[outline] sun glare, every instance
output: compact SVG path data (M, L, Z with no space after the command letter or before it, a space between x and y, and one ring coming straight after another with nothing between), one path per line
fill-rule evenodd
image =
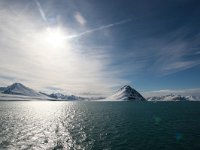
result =
M61 29L57 28L55 29L51 28L47 28L47 33L46 40L47 44L50 44L48 45L56 48L59 47L63 47L65 43L65 39L66 40L63 30L62 32Z
M56 57L56 58L66 55L64 56L69 55L71 47L71 45L68 39L67 38L67 31L64 29L60 27L49 27L42 30L40 31L42 32L36 32L34 38L35 40L33 46L38 54L38 55L42 55L40 56L51 58L51 59Z

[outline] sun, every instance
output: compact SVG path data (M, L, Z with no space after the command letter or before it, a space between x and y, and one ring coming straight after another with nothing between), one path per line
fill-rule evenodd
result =
M56 27L49 27L43 28L39 31L41 32L35 32L33 37L33 41L32 45L38 53L39 55L50 58L57 58L63 56L68 56L71 52L72 45L71 42L67 36L69 31L66 29L58 26Z
M47 31L46 35L46 39L45 39L48 45L55 48L59 48L64 46L66 41L66 37L63 31L59 28L47 28L46 31Z

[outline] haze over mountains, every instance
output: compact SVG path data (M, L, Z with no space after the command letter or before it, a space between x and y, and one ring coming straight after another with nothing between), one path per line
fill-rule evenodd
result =
M0 96L0 100L8 100L6 98L7 96L11 96L8 98L12 98L14 101L16 96L16 100L20 98L24 98L26 99L30 98L33 99L52 100L94 100L113 101L196 101L200 100L200 97L194 96L189 96L173 95L173 94L161 96L157 96L149 97L145 99L140 93L130 86L128 85L126 85L119 89L117 92L110 96L106 98L104 97L91 97L87 98L74 95L65 95L61 93L55 93L49 94L41 92L38 92L28 87L27 87L20 83L15 83L7 87L0 87L0 92L2 93Z

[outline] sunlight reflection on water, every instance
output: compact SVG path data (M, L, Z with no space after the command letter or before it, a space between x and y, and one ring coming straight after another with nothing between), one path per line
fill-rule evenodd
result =
M90 147L81 143L86 140L87 136L83 129L82 125L80 123L82 118L77 116L81 114L74 108L73 103L61 102L30 102L28 103L23 103L18 105L18 111L6 111L7 115L2 115L6 118L1 118L2 122L0 131L1 135L0 143L4 148L13 149L19 148L20 149L27 149L31 148L40 149L63 149L61 148L70 149L70 148L77 149L84 149ZM78 138L74 138L71 133L78 129L80 131L76 133ZM10 115L9 112L15 113Z

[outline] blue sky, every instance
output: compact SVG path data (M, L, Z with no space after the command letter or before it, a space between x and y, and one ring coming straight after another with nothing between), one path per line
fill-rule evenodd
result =
M197 0L168 0L164 1L158 0L96 0L36 0L2 0L0 3L0 18L2 21L0 24L0 81L3 87L13 82L21 82L31 87L41 90L50 90L55 89L78 93L88 93L108 95L121 86L125 84L129 84L143 93L147 92L168 90L171 93L179 91L195 91L191 94L199 94L200 72L200 2Z

